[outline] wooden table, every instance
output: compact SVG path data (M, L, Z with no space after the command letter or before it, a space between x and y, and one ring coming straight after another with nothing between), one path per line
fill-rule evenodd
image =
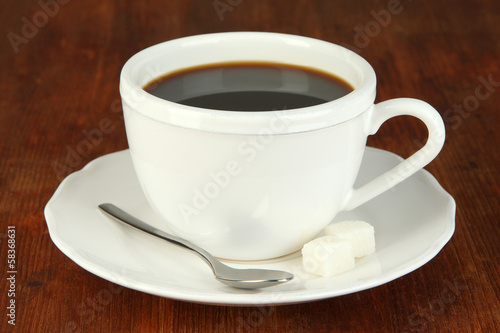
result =
M499 272L500 234L499 220L500 206L498 133L500 96L500 3L494 0L453 2L397 0L379 1L272 1L255 0L89 1L63 0L19 1L7 0L1 4L0 19L0 184L1 290L2 298L0 331L35 332L322 332L338 331L419 332L500 332ZM453 238L436 257L418 270L379 287L348 295L304 304L264 307L232 307L203 305L163 298L118 286L87 272L65 256L51 241L42 210L63 178L99 156L127 148L118 90L120 68L128 58L143 48L170 39L196 34L237 30L273 31L309 36L347 46L368 60L378 74L378 101L405 96L425 100L438 109L445 120L447 132L446 144L438 158L426 167L457 202L456 229ZM401 117L383 125L379 133L369 139L369 144L406 156L420 147L427 132L417 120ZM77 149L85 139L85 132L102 126L103 119L110 128L101 141L84 149L69 163L66 159L68 151ZM15 296L8 295L12 285L8 271L10 229L15 229ZM15 300L15 326L9 324L9 303ZM448 288L456 296L443 301L442 294ZM99 297L107 290L108 298Z

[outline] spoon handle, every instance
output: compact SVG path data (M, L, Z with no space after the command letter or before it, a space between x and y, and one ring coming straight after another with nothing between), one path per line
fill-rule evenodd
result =
M198 254L201 258L205 260L215 273L216 266L214 267L217 263L214 257L203 249L182 238L170 234L154 227L131 215L110 203L105 203L98 206L101 210L118 221L126 224L147 233L188 249Z

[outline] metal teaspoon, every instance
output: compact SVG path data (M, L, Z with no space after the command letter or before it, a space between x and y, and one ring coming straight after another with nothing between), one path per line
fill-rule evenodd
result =
M199 255L211 268L216 279L221 282L232 287L246 289L254 289L268 287L287 282L293 279L294 275L288 272L276 270L258 269L238 269L230 267L224 264L203 249L179 237L170 234L156 228L144 222L129 214L112 204L105 203L98 206L101 210L120 222L136 228L142 231L188 249Z

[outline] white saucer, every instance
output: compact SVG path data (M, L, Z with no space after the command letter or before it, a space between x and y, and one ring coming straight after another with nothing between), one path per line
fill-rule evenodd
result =
M362 219L374 225L377 249L375 254L357 260L356 266L352 271L330 278L321 278L305 273L301 267L301 258L299 253L273 260L257 262L232 262L228 264L237 267L255 267L287 270L295 274L295 279L288 283L274 287L257 290L240 290L223 285L215 280L209 267L198 257L189 251L142 233L129 227L120 225L103 215L97 208L99 203L110 202L156 226L165 229L149 207L139 185L132 166L129 151L125 150L98 158L81 170L67 177L61 184L45 208L45 215L52 240L63 253L87 271L119 285L152 294L175 299L212 304L245 305L271 305L305 302L333 297L368 289L388 282L419 268L434 257L450 239L454 231L455 221L455 201L426 170L422 170L393 189L353 211L341 213L335 220ZM400 161L400 157L379 149L367 148L358 180L359 184L380 174Z

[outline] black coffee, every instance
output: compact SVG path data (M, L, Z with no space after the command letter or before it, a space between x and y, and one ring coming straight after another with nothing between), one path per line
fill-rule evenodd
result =
M352 87L340 78L327 73L303 67L271 63L224 63L213 65L195 67L168 74L156 79L144 86L144 90L160 98L186 105L211 109L235 111L265 111L291 109L306 107L320 104L337 99L353 91Z

